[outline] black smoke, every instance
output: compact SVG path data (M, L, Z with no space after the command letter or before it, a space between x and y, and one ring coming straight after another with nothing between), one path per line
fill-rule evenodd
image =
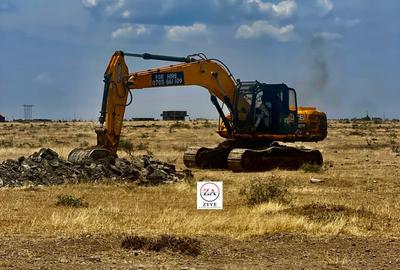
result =
M308 79L308 84L312 92L321 92L325 91L329 82L330 76L328 59L326 54L325 45L325 41L322 37L315 36L311 38L311 43L310 50L311 48L310 57L310 76Z

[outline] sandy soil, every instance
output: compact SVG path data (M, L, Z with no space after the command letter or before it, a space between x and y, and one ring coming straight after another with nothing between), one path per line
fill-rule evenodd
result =
M315 237L287 234L272 234L247 240L235 240L219 237L199 237L201 244L201 255L194 257L168 251L157 252L140 250L136 251L122 249L120 245L123 237L95 237L90 235L79 238L56 238L22 237L14 236L0 238L0 269L400 269L400 241L396 239L363 238L343 236L327 237Z

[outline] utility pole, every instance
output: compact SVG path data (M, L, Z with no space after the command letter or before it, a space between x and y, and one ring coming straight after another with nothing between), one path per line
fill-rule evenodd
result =
M30 104L25 104L23 105L24 119L25 121L29 121L32 120L32 109L34 105Z

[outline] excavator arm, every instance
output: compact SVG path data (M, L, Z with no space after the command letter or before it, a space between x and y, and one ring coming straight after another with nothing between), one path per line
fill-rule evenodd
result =
M200 54L198 58L188 57L177 57L158 55L125 53L121 51L116 51L111 58L104 74L104 87L102 103L99 120L101 126L96 129L97 137L97 146L89 151L83 151L79 149L70 153L69 158L73 161L81 160L88 156L95 157L110 154L103 152L107 151L116 156L126 106L132 101L130 90L159 87L180 86L198 85L205 88L210 92L212 102L216 107L221 117L228 132L232 133L231 119L226 118L217 100L218 99L226 104L231 114L234 113L233 105L235 101L236 91L236 82L227 67L222 63L217 60L207 59ZM129 73L125 60L125 56L140 57L144 59L149 59L180 62L181 63L134 73ZM244 99L240 101L245 107L247 103Z
M236 82L229 70L222 62L214 59L206 59L180 58L145 54L138 56L145 59L174 60L186 60L186 62L181 64L171 65L163 67L129 74L127 84L130 89L139 89L159 87L178 86L183 86L194 85L203 87L209 91L212 102L216 108L229 134L232 135L233 131L233 127L232 118L227 118L224 114L222 109L219 104L218 99L226 105L230 113L236 115L236 110L233 104L235 104L237 96L237 87ZM238 101L240 105L245 108L249 106L247 101L240 97Z
M127 100L130 92L127 86L128 72L128 68L125 62L123 53L117 50L111 58L104 74L104 87L102 103L99 120L100 124L100 127L96 129L97 139L97 148L108 149L112 154L116 154L117 150L126 106L128 105Z

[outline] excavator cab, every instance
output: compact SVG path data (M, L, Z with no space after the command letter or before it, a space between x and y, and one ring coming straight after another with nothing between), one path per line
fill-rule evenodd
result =
M247 102L244 107L240 104L236 104L237 110L237 116L235 120L236 132L239 133L247 133L250 131L260 133L287 134L294 134L298 127L297 104L297 99L295 90L284 84L269 84L261 83L257 81L251 82L239 82L237 92L238 100L246 100Z

